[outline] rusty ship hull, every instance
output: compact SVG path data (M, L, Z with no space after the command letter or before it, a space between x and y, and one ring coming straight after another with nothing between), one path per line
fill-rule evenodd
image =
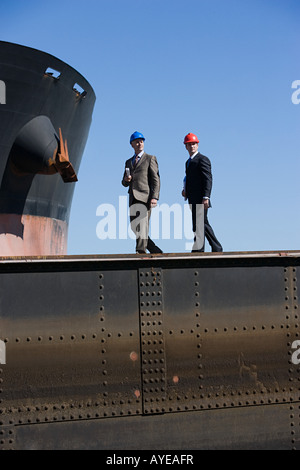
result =
M86 79L73 68L54 56L41 51L20 45L0 41L0 78L5 87L5 98L0 107L0 255L59 255L67 253L68 223L75 184L60 171L55 160L55 154L60 144L59 130L61 130L63 139L67 144L74 175L77 174L89 132L95 100L95 93Z

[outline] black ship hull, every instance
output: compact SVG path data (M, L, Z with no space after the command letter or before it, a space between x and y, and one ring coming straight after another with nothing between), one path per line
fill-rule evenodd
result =
M66 254L69 216L77 174L89 132L95 100L95 93L86 79L70 66L49 54L31 48L0 41L0 79L5 88L2 88L2 99L0 108L0 256L21 255L55 255ZM67 149L67 157L60 158L63 149Z

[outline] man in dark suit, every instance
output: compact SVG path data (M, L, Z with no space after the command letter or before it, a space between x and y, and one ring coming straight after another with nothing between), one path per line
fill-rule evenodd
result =
M146 253L146 249L151 253L162 253L162 251L149 237L149 222L151 213L151 209L157 206L157 200L159 199L160 185L160 178L157 160L155 156L144 153L144 142L145 140L144 135L136 131L130 136L130 143L135 152L133 157L127 160L125 164L125 169L122 181L122 185L129 188L129 197L130 217L131 227L136 236L136 252L141 254Z
M213 252L222 252L223 250L221 244L217 239L212 228L209 223L207 214L209 206L211 208L210 198L212 187L212 180L211 163L209 159L198 151L199 140L195 134L190 133L185 136L184 143L190 156L186 163L186 170L185 187L182 192L183 197L187 198L191 207L192 215L193 231L197 234L197 216L200 212L197 209L197 205L203 204L204 208L204 234L208 241ZM203 239L203 246L191 250L203 252L205 239Z

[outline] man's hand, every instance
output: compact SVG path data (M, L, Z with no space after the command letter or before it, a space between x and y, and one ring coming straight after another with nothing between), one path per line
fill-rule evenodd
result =
M129 183L132 179L132 177L130 174L129 176L125 175L124 180L124 181Z
M150 205L151 203L151 208L153 208L157 206L157 199L151 199Z
M202 202L203 206L204 204L204 209L208 209L209 207L209 199L203 199Z

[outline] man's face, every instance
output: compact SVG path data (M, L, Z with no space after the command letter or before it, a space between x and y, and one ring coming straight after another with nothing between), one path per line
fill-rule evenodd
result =
M142 139L135 139L135 140L131 142L131 146L132 146L135 152L135 154L139 154L144 148L144 140Z
M198 150L198 143L194 142L191 142L186 144L186 148L190 156L197 152Z

